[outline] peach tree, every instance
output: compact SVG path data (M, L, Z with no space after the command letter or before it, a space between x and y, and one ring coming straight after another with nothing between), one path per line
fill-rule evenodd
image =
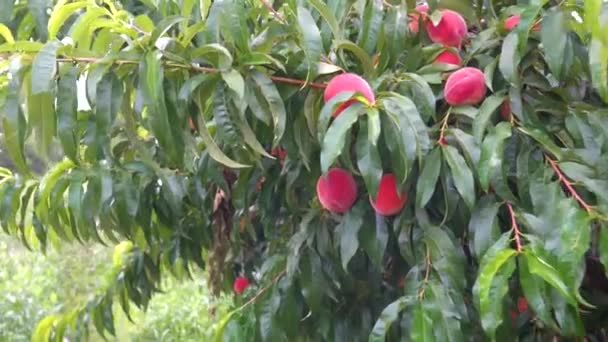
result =
M160 290L161 276L188 277L195 268L206 269L214 293L234 293L235 309L218 320L216 339L231 341L525 340L569 338L606 339L608 320L608 172L608 5L600 0L430 0L422 4L412 0L11 0L0 2L0 115L3 133L3 152L11 156L11 167L0 169L0 223L6 233L18 236L28 248L45 250L59 244L89 242L117 245L112 269L90 300L76 307L63 307L40 322L32 337L36 341L83 340L93 326L102 335L115 334L114 316L120 307L128 317L134 306L144 310L151 297ZM33 146L50 167L34 171L26 146Z

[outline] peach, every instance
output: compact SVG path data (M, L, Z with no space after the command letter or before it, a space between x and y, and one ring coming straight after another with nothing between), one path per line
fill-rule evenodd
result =
M457 12L450 10L443 10L440 20L436 26L433 23L429 18L426 22L426 27L429 37L433 42L442 44L448 46L459 47L461 44L467 33L467 26L463 17Z
M322 207L331 212L341 214L347 212L353 205L357 197L357 185L352 175L346 170L339 168L332 168L326 174L319 177L316 188L318 197Z
M245 290L250 284L249 280L246 277L240 276L235 279L233 286L234 291L238 294L242 294Z
M434 63L443 63L460 66L462 64L462 60L459 54L454 52L450 50L446 50L442 52L435 58Z
M521 16L519 15L512 15L505 20L504 24L504 28L509 31L513 29L519 24L521 20ZM532 27L532 29L536 31L540 29L540 25L539 23L535 23Z
M373 91L367 81L358 75L351 73L345 73L336 76L330 80L324 92L324 99L325 103L329 102L333 97L342 92L356 92L361 93L370 103L375 103L375 96ZM354 98L350 100L346 101L337 108L334 112L332 117L336 117L345 109L356 101Z
M472 105L477 104L482 101L486 93L485 79L482 71L476 68L470 67L465 67L451 74L448 78L444 88L444 96L447 103L453 106L464 105Z
M407 197L405 192L398 193L398 190L396 178L394 174L389 173L382 176L375 202L370 194L370 202L375 211L379 214L385 216L391 216L396 214L403 209L407 201Z
M422 4L420 4L415 8L415 12L408 15L409 19L409 23L408 24L410 31L414 33L418 33L419 29L419 20L422 13L423 17L424 17L427 12L429 8L429 6L425 3Z

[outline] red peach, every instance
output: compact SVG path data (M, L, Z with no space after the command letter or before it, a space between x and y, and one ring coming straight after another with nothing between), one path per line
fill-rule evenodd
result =
M444 96L447 103L454 106L463 105L470 105L477 104L482 101L486 93L485 79L482 71L476 68L470 67L465 67L451 74L448 78L444 88Z
M407 197L405 192L398 193L398 188L395 175L390 173L382 176L379 186L375 202L370 194L370 203L377 213L384 216L391 216L396 214L403 209L407 201Z
M415 8L415 12L408 15L409 17L409 21L408 25L411 32L416 33L418 33L419 29L419 20L422 13L423 17L424 17L429 8L429 6L425 3L421 4L420 4Z
M442 52L435 58L434 63L443 63L460 66L462 64L462 60L459 54L454 52L450 50L446 50Z
M523 297L519 297L517 301L517 305L519 313L522 313L528 310L528 303L527 299Z
M457 12L450 10L443 10L440 20L436 26L433 23L429 18L426 22L426 27L429 37L433 42L442 44L446 46L450 46L459 47L461 44L467 33L467 26L463 17Z
M510 31L514 28L519 24L521 20L521 17L518 13L517 15L513 15L507 18L504 23L504 28L509 31ZM535 23L532 27L533 30L538 30L540 29L540 25L539 23Z
M339 168L333 168L328 171L326 175L319 177L316 188L318 197L321 204L325 209L331 212L340 214L348 211L354 203L357 197L357 185L352 175L346 170Z
M503 120L508 121L510 120L511 114L512 113L511 108L510 100L507 100L503 102L500 108L500 115Z
M246 277L240 276L235 279L233 286L234 291L238 294L242 294L245 290L250 284L249 280Z
M329 102L333 97L342 92L357 92L362 94L369 102L374 103L375 101L375 96L368 82L358 75L351 73L345 73L336 76L330 80L324 92L324 99L325 103ZM341 112L356 101L355 99L351 99L340 105L333 113L333 117L337 117Z

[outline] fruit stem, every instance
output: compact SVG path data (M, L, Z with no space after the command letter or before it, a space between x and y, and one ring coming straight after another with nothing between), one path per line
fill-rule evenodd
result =
M451 113L451 107L450 107L442 121L442 124L440 130L440 134L439 138L437 142L439 145L443 146L447 145L447 142L445 138L445 132L447 128L448 121Z
M519 252L523 251L522 250L522 246L520 238L520 234L521 234L517 223L514 210L511 203L510 202L506 202L506 204L508 208L511 220L512 229L513 231L516 244L516 250Z

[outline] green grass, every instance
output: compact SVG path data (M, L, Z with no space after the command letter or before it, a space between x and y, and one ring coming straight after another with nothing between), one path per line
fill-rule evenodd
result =
M0 341L15 342L30 341L30 336L38 321L45 316L59 310L83 303L102 286L104 274L112 264L112 249L98 245L92 246L72 245L63 247L59 250L50 250L46 255L26 250L18 240L0 233ZM115 306L117 337L108 337L108 341L194 341L209 340L214 330L215 324L227 311L231 302L229 298L214 299L208 294L204 273L198 272L193 280L177 281L171 278L164 279L162 286L164 293L156 295L150 303L147 312L132 310L133 323L129 322L118 305ZM104 339L92 332L90 341L101 341Z

